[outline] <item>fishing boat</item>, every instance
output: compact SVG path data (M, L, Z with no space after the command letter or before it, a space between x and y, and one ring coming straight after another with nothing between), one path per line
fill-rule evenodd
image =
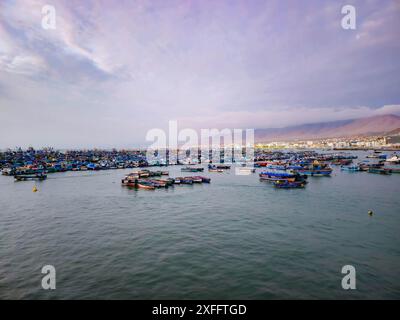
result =
M386 159L386 163L387 162L394 164L400 164L400 157L397 155L393 155L395 156L390 157L392 158Z
M369 168L368 171L368 173L375 173L380 174L387 175L391 174L391 170L390 169L382 168Z
M167 183L158 179L152 179L148 180L145 180L150 183L155 187L158 188L164 188L168 186Z
M182 177L184 178L180 178L181 183L184 184L191 184L189 185L193 184L193 180L189 177Z
M136 187L137 185L137 179L122 179L121 183L122 183L123 186Z
M276 170L286 170L286 165L284 165L270 164L266 166L266 168Z
M303 166L299 165L290 165L286 167L286 170L299 170L303 169Z
M231 166L229 165L217 165L216 168L218 169L222 169L226 170L231 168Z
M395 167L396 166L392 166L385 168L391 171L391 173L400 173L400 168L399 166Z
M144 180L138 180L137 185L138 188L148 190L154 190L155 188L154 184L148 181Z
M164 184L165 182L167 186L170 186L174 184L174 180L173 178L169 178L163 179L161 178L156 180L163 182Z
M2 175L9 176L14 175L15 171L15 169L11 168L4 168L2 171Z
M198 177L201 178L203 183L210 183L211 181L211 179L207 177L201 176Z
M208 167L208 171L211 172L217 172L221 173L225 171L221 168L217 168L217 167L218 166L214 165L209 164Z
M182 170L180 171L185 172L200 172L204 171L204 168L200 167L185 167L180 169Z
M303 182L293 181L295 182L290 182L286 180L278 180L273 182L274 186L278 188L283 188L287 189L292 188L303 188L305 187L305 183Z
M140 170L139 172L138 170L139 177L142 178L146 178L150 176L150 174L149 170Z
M238 169L240 171L238 172L249 173L255 173L256 169L254 168L244 167L242 167Z
M383 167L385 165L382 163L371 163L361 162L360 164L359 162L360 171L367 171L371 168L374 169L378 169Z
M334 160L330 163L333 165L347 166L351 164L352 162L352 160L350 159L337 159L335 160Z
M264 180L272 182L278 181L282 181L295 182L307 183L307 175L302 175L297 172L293 171L294 172L272 172L268 171L270 172L264 172L260 173L260 180Z
M307 175L316 176L327 176L331 175L332 171L332 169L326 164L322 164L318 162L314 162L312 165L308 166L306 166L301 169L296 170L298 173Z
M351 165L353 166L342 166L341 169L342 171L346 171L351 172L361 171L360 166L356 165Z
M18 174L14 175L14 176L15 181L19 181L36 180L43 180L47 179L47 175L43 173L37 173L35 174Z
M202 177L197 176L194 176L190 177L186 177L192 180L194 184L195 183L201 183L203 182Z
M285 180L290 182L294 182L296 178L295 174L291 173L284 172L270 171L260 172L259 176L261 180L274 181L278 181Z

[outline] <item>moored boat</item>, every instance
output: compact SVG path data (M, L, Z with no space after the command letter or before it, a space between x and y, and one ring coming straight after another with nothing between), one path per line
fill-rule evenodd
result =
M238 168L238 171L244 173L255 173L256 169L254 168L246 167L245 167Z
M264 171L266 172L261 172L259 175L261 180L274 181L278 181L285 180L291 182L295 181L296 177L295 178L295 174L291 173L284 172L270 171Z
M305 186L305 182L293 181L295 182L290 182L286 180L278 180L273 182L274 186L278 188L283 188L287 189L292 188L304 188Z
M182 170L180 171L185 172L200 172L204 171L204 168L200 167L185 167L180 169Z
M393 155L395 156L390 157L392 158L386 159L386 162L388 162L392 164L400 164L400 157L397 155Z
M332 170L327 164L323 164L316 162L315 161L312 165L306 166L305 166L301 169L296 170L298 173L307 175L316 176L330 176L332 172Z
M229 165L216 165L217 170L218 169L222 169L226 170L231 168L231 166Z
M2 171L2 175L8 176L13 175L14 175L15 171L15 169L11 168L4 168Z
M351 165L353 166L342 166L341 169L343 171L354 172L361 171L360 166L356 165Z
M368 171L368 173L374 173L386 175L391 174L391 170L390 169L382 168L369 168Z
M148 190L154 190L155 188L154 184L148 181L144 180L138 180L137 185L138 188Z
M35 174L18 174L14 175L14 177L15 181L19 181L36 180L43 180L47 179L47 175L44 173L37 173Z

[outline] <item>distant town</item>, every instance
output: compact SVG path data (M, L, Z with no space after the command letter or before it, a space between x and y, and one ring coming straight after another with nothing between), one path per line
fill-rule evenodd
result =
M339 149L350 150L377 149L400 150L400 133L386 136L383 135L375 136L357 136L337 138L330 138L307 140L280 141L264 143L258 143L254 146L257 148L286 149Z

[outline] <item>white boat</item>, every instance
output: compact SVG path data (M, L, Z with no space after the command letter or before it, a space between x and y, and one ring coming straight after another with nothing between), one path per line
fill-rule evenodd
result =
M395 156L390 157L392 158L386 159L386 163L387 162L398 164L400 163L400 157L397 155L393 155Z
M13 171L11 168L4 168L2 171L2 175L8 175L6 176L11 175L12 175Z
M255 168L246 167L242 167L238 169L240 172L255 173L256 168L255 170Z

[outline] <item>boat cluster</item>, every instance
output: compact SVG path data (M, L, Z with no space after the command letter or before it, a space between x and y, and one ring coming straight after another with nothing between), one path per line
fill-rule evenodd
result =
M272 183L277 188L304 188L307 183L307 176L330 176L332 172L332 168L326 163L322 163L316 160L311 161L311 159L295 159L297 160L283 162L282 160L271 163L266 163L265 167L270 170L261 172L259 176L261 181L267 181Z
M383 154L379 151L373 151L375 152L366 156L368 160L364 160L356 164L342 165L341 168L342 171L355 172L362 171L370 173L374 173L387 175L393 173L400 173L400 156L396 154L389 158L388 158L386 154Z
M292 172L286 172L268 171L264 171L259 174L261 181L271 182L275 187L288 189L289 188L304 188L307 182L307 175L302 175L294 171Z
M157 188L167 188L174 185L186 184L190 185L200 183L210 183L211 179L203 176L192 176L169 178L153 178L155 177L164 175L168 175L168 172L163 171L161 172L159 171L141 170L129 174L124 177L121 182L123 186L132 187L136 188L141 189L153 190Z
M269 170L260 173L260 180L272 182L275 187L280 188L303 188L307 183L307 176L330 176L332 172L331 166L340 166L340 170L349 172L364 171L370 173L386 174L396 173L400 173L400 167L393 166L400 163L400 156L394 155L388 159L386 155L380 154L376 151L373 155L367 156L367 158L374 158L378 161L367 160L361 161L354 165L352 160L357 159L357 156L345 154L319 154L312 152L290 153L285 154L279 152L272 156L266 157L262 160L257 162L255 166L264 167Z
M146 153L142 150L125 151L125 150L120 151L112 150L111 151L101 150L61 151L56 151L50 148L41 150L30 149L26 150L19 149L14 151L8 150L4 152L0 152L0 167L3 175L16 176L22 176L31 175L43 178L46 173L73 171L104 170L144 167L148 166L146 159Z

